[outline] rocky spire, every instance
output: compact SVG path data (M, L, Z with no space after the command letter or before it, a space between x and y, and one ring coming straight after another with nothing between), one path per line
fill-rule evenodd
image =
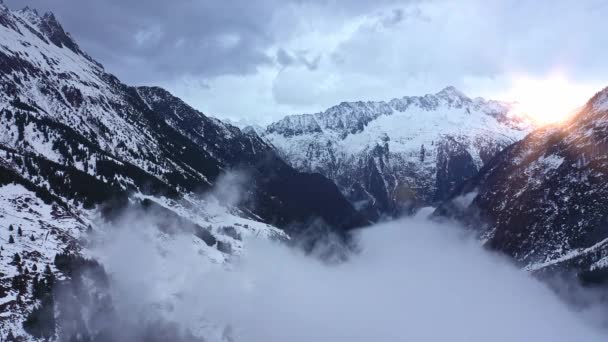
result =
M46 35L51 42L60 47L65 47L69 49L78 54L82 54L82 52L78 46L69 33L65 32L65 31L55 16L52 12L46 12L41 18L41 22L40 27L41 31Z
M436 94L438 96L451 98L455 98L468 99L468 97L462 92L453 86L447 86Z

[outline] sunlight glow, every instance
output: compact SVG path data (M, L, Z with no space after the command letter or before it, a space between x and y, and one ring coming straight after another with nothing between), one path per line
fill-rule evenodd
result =
M547 77L542 79L530 77L526 75L516 75L512 78L511 87L507 92L500 96L503 100L516 102L516 106L512 109L512 114L520 116L531 120L538 125L557 123L562 122L575 112L579 108L594 94L596 90L593 86L579 84L569 81L562 73L554 73Z

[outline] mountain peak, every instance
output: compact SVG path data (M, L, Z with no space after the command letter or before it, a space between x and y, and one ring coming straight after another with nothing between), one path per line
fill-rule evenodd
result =
M59 22L54 14L55 13L48 11L50 12L45 12L43 16L42 17L43 21L44 21L49 25L51 25L59 29L63 30L63 28ZM36 13L38 12L34 9L33 11Z
M591 108L595 111L603 111L607 109L608 109L608 86L597 93L588 101L587 106Z
M37 26L41 19L36 9L31 8L27 6L22 9L18 11L17 12L29 22L34 25Z
M465 94L453 86L447 86L436 94L436 96L454 98L469 99Z
M41 16L37 10L28 6L27 6L22 9L15 12L17 14L27 21L31 25L38 30L50 41L57 46L62 48L65 47L78 54L84 55L70 34L66 32L53 12L46 12Z
M35 14L33 15L39 16L39 14L37 10L29 7L30 6L26 6L20 11L23 13L28 13Z
M65 31L62 26L57 19L55 15L51 12L46 12L41 18L40 29L48 38L52 42L56 45L60 47L65 47L69 49L78 54L82 54L82 52L70 34Z

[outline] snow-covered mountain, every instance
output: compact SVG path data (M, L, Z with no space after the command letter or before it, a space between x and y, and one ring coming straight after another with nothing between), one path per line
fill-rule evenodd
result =
M531 271L571 268L578 272L580 277L589 282L605 281L608 262L608 207L605 202L608 195L608 87L595 95L578 113L565 123L538 129L521 141L509 147L484 167L477 176L468 181L455 193L456 201L449 201L439 208L439 214L457 216L477 229L488 246L512 256Z
M280 151L286 160L299 170L320 173L333 180L352 203L374 217L384 214L392 214L406 208L431 205L443 200L459 184L466 179L475 175L482 165L507 146L523 138L530 131L531 123L509 114L512 108L511 104L477 98L472 100L453 87L448 87L435 94L399 98L384 102L344 102L319 113L314 114L292 115L270 125L261 134Z
M40 16L33 10L10 11L3 6L0 13L0 57L2 72L0 82L0 105L4 129L0 133L0 143L21 153L43 157L50 162L70 167L121 189L155 195L179 196L182 192L210 190L221 173L237 168L246 172L253 178L245 192L256 202L256 215L278 225L284 225L314 215L316 203L307 204L299 197L300 206L292 208L288 197L299 192L299 184L329 191L336 203L340 203L339 193L333 191L331 183L317 176L298 173L278 159L273 149L256 135L244 133L237 128L202 114L161 88L127 86L105 71L101 65L84 53L50 13ZM331 224L343 224L334 217L316 213ZM291 186L291 194L284 193L283 186ZM340 210L352 211L346 203ZM271 167L274 173L264 172Z
M91 236L103 232L103 223L117 219L127 207L159 217L161 230L151 236L161 245L168 245L178 234L166 227L179 227L179 234L186 233L201 257L221 262L242 248L242 239L248 235L288 238L286 232L297 233L311 221L322 222L332 229L343 231L366 223L330 180L318 174L300 173L284 162L269 144L259 137L201 113L161 88L128 86L104 70L103 66L84 52L50 12L42 15L28 8L18 11L10 10L0 2L0 237L2 244L0 251L0 340L10 335L47 337L52 328L35 323L45 320L36 315L49 315L48 292L34 290L40 283L48 285L54 279L63 282L86 282L66 264L100 268L95 262L83 260ZM29 329L23 330L27 315L30 321ZM68 340L69 332L62 335L58 340Z

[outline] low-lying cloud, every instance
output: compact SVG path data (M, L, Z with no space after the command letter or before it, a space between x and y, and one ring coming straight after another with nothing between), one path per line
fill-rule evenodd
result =
M176 323L196 335L203 335L207 341L421 341L605 341L608 335L590 321L589 317L566 306L548 287L512 265L505 259L481 248L478 242L458 228L417 217L382 224L357 232L355 238L359 245L358 251L345 262L329 264L283 244L262 239L248 240L245 252L227 265L212 264L184 235L169 243L140 232L148 230L136 224L122 230L118 238L96 251L110 273L118 312L126 317L149 317Z

